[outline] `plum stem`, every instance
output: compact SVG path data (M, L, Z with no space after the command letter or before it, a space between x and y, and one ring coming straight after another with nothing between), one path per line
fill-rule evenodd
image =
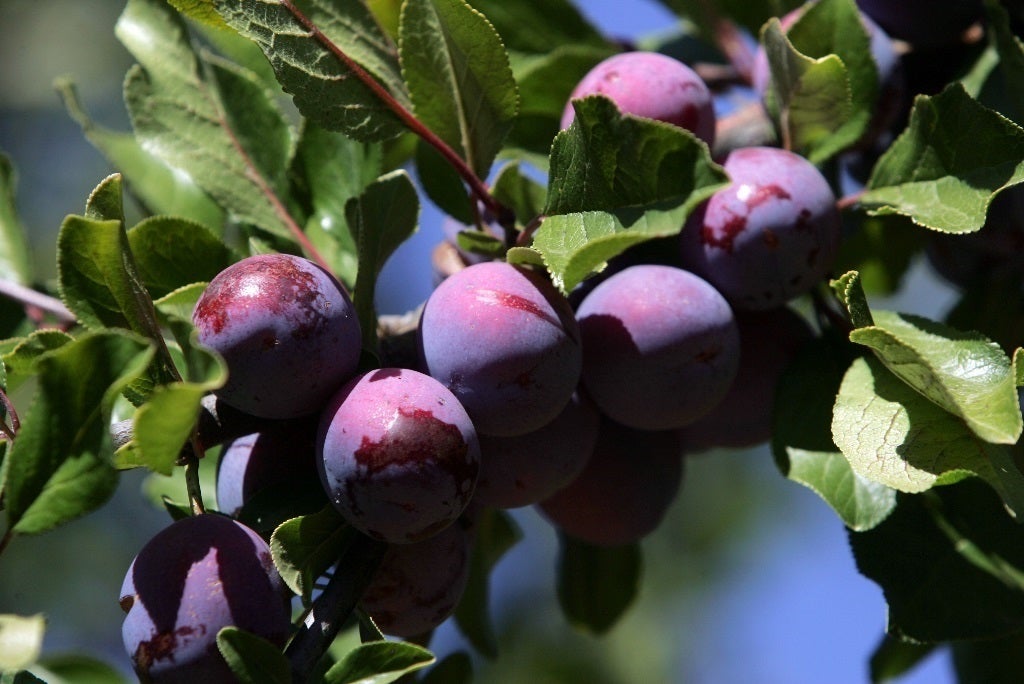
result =
M857 205L866 193L866 190L861 190L838 199L836 203L836 208L840 211L848 209Z
M191 508L193 515L201 515L206 512L203 500L199 472L200 461L203 454L203 448L194 429L190 442L190 448L185 458L185 471L186 487Z
M14 536L13 529L8 528L0 540L0 555L2 555L4 551L10 543Z

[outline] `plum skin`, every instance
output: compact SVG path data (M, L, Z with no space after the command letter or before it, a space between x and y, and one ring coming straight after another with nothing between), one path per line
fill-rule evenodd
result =
M179 520L157 534L144 546L130 566L120 592L120 604L127 614L121 629L125 646L140 680L155 683L236 682L216 645L216 634L227 625L242 628L282 647L290 631L290 617L284 584L272 562L270 548L254 531L231 519L217 514L205 514Z
M654 52L632 51L612 56L602 61L586 74L572 92L561 119L561 129L569 128L575 117L572 100L594 95L603 95L611 99L623 113L667 122L691 132L710 146L714 141L716 120L711 94L703 80L690 67L669 56Z
M775 308L808 291L826 276L833 263L839 244L841 223L833 192L819 170L803 157L779 148L749 147L730 152L723 165L731 180L730 185L717 192L692 215L680 236L683 265L706 279L737 308L755 310Z
M226 384L214 393L231 406L251 415L271 419L293 418L317 412L331 395L356 372L361 348L361 333L354 307L345 289L329 272L303 258L285 254L267 254L248 257L225 269L210 282L194 309L193 318L200 344L220 353L229 369Z
M472 497L479 471L480 450L476 432L464 408L450 391L430 376L408 369L384 368L355 377L332 398L323 413L318 434L316 460L322 483L333 505L354 528L374 538L393 544L419 542L441 531L457 519Z
M725 299L706 281L684 269L657 265L640 265L627 268L599 284L581 303L577 313L583 339L584 357L582 384L603 414L629 427L645 430L678 429L696 420L709 411L723 398L733 380L739 363L739 339L733 313Z
M470 266L444 280L429 297L422 313L418 334L421 367L455 394L466 409L479 433L498 436L515 436L536 430L554 419L570 399L578 383L582 357L578 327L569 303L543 276L528 269L501 262L487 262Z

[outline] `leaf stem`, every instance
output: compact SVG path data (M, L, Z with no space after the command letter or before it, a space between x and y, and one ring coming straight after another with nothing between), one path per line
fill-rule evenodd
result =
M867 190L863 189L859 191L843 197L836 201L836 207L838 211L843 211L852 207L858 204L866 192Z
M61 323L72 324L76 322L76 317L59 299L39 292L11 280L0 279L0 295L27 306L35 307L51 314L57 318Z
M698 6L705 19L711 27L714 41L719 49L732 65L739 76L749 83L753 80L753 71L754 53L744 36L735 23L721 15L715 7L715 3L708 0L698 0Z
M0 555L2 555L4 551L8 546L12 540L14 536L13 529L8 528L2 538L0 538Z

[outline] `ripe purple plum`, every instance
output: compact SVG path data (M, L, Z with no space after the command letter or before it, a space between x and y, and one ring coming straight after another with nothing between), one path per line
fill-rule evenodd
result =
M584 356L582 384L603 414L625 425L642 430L664 430L682 428L710 411L727 393L739 364L739 338L732 310L724 298L709 283L690 272L669 266L639 265L627 268L599 284L582 302L577 312L583 342Z
M839 245L841 222L834 195L828 183L818 169L803 157L782 149L767 147L749 147L730 152L723 165L731 179L730 185L716 193L691 216L680 237L683 265L705 278L738 309L761 310L776 308L811 289L827 274L833 262Z
M561 119L562 130L568 128L576 116L571 101L593 95L602 95L610 98L623 113L663 121L688 130L710 146L714 141L716 120L710 91L698 74L680 61L659 53L635 51L618 54L606 59L594 67L580 82L572 92Z
M355 374L361 350L361 331L352 303L343 286L327 271L306 259L286 254L269 254L247 257L224 270L212 280L198 302L192 316L200 343L224 356L229 372L226 384L215 393L228 404L244 412L268 419L292 418L317 412L337 389Z
M581 471L592 453L597 437L600 416L594 404L578 391L563 410L552 422L533 432L513 437L480 436L481 456L481 469L474 500L484 505L497 508L515 508L534 504L548 497L574 479Z
M767 440L771 434L776 388L785 369L804 345L813 338L813 332L804 318L788 307L762 312L737 312L736 317L740 339L740 364L735 380L726 396L710 413L681 431L682 439L689 450L698 451L716 447L741 448L753 446Z
M455 394L466 409L479 433L497 436L516 436L536 430L553 420L568 403L578 383L582 357L578 327L570 305L545 277L531 270L501 262L487 262L470 266L446 278L428 298L418 327L422 367Z
M228 683L236 681L216 647L216 635L222 628L232 626L244 629L282 647L290 631L290 618L286 589L272 561L269 546L252 530L226 516L206 514L179 520L155 535L142 549L127 572L120 594L120 604L127 614L122 627L123 640L133 666L141 681L163 684Z
M352 380L331 399L322 416L317 443L317 464L325 490L336 508L355 529L387 543L413 543L436 534L456 520L472 497L479 470L480 450L474 425L456 397L440 383L425 374L406 369L388 368L368 372Z
M984 4L979 0L901 0L897 2L890 0L856 0L859 8L878 23L891 35L919 47L939 47L956 42L972 24L982 18Z
M629 428L605 419L601 424L595 450L581 474L572 482L538 505L539 511L555 526L570 536L595 545L614 546L636 542L654 531L661 523L669 507L677 496L683 478L683 461L682 446L676 433L667 431L642 431Z
M372 617L375 623L384 634L404 638L413 638L427 633L441 624L453 613L466 587L470 565L470 537L460 524L453 524L438 534L420 542L390 546L372 580L359 601L361 608Z

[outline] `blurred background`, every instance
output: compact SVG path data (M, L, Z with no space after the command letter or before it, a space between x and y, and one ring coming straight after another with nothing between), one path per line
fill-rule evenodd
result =
M502 651L496 663L478 662L476 682L549 683L852 684L868 681L867 661L886 624L885 605L879 588L856 572L842 523L812 492L780 476L766 448L742 452L716 452L689 458L683 489L664 526L644 542L645 570L639 597L622 622L601 639L572 632L560 614L554 590L555 534L531 509L513 512L526 537L499 565L492 579L492 601ZM73 75L87 110L100 123L125 131L129 125L121 100L121 80L131 60L113 36L113 27L123 3L119 0L0 0L0 150L11 157L19 173L18 206L30 236L38 274L55 277L54 240L64 215L81 212L89 191L112 170L63 110L51 84L56 76ZM143 497L144 476L128 472L115 499L101 511L40 538L18 538L0 559L0 613L45 613L49 622L44 652L88 651L128 673L128 661L121 646L118 590L132 557L169 518ZM440 239L440 214L427 204L419 233L388 262L379 292L381 313L401 313L418 305L430 291L429 249ZM610 36L633 38L670 29L675 19L653 0L578 0L579 8ZM912 269L898 298L879 305L939 318L955 298L919 263ZM901 681L912 684L953 682L948 654L941 650ZM467 646L454 628L446 624L432 642L439 655Z

